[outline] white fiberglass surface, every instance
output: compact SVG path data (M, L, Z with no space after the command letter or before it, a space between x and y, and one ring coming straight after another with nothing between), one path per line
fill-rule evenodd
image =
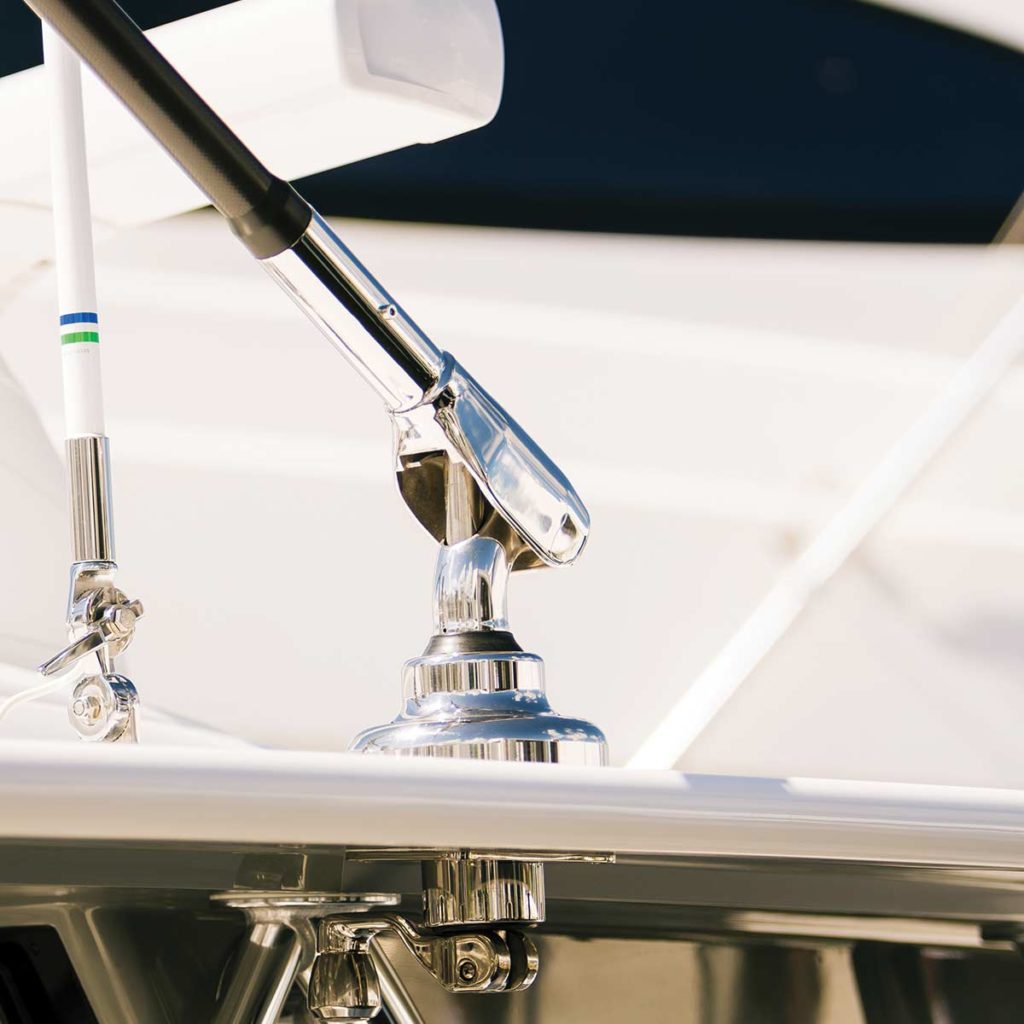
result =
M594 534L577 567L513 578L509 612L520 643L545 657L553 707L597 722L609 734L613 763L624 764L744 621L773 583L929 403L1022 291L1024 265L1013 250L708 241L343 223L339 232L441 346L450 349L564 467L592 509ZM429 632L433 546L394 493L387 418L374 397L248 259L214 216L199 214L106 239L97 251L119 548L124 584L147 605L129 663L144 700L264 744L341 751L355 732L398 712L400 662L421 652ZM1024 377L1018 366L1001 384L689 747L678 765L690 771L1024 787L1024 764L1014 726L1024 713L1018 621L1024 607L1024 488L1011 441L1024 427ZM60 432L59 357L48 330L54 307L53 280L43 271L16 288L0 314L0 350L55 438ZM66 545L63 523L39 530L60 551L25 574L47 573L47 598L33 596L30 614L39 637L60 633ZM1 734L18 733L13 715Z

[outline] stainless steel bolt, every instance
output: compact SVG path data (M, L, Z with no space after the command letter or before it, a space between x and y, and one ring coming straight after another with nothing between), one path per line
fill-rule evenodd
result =
M102 704L99 698L93 694L89 694L75 699L72 709L75 716L85 721L92 722L98 721L102 714Z

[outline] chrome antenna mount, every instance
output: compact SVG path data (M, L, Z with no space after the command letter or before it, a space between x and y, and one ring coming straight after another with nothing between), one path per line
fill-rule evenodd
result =
M96 670L85 673L74 687L67 712L72 725L84 740L136 742L138 694L131 680L115 671L115 657L127 648L134 637L136 623L143 613L141 601L129 600L115 584L117 565L114 558L109 467L108 438L101 436L71 437L66 443L70 484L73 553L66 620L70 644L37 668L44 677L56 676L93 657Z

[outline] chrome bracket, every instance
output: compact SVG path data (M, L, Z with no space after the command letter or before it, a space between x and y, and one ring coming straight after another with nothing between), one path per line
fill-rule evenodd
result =
M72 564L66 622L71 643L37 668L44 677L57 675L70 669L91 656L95 656L97 672L85 674L75 687L69 705L69 720L82 738L93 741L137 741L137 690L129 679L115 672L114 659L130 645L134 637L136 623L143 614L142 604L137 600L129 600L114 582L117 566L113 561L83 561Z
M371 942L384 932L392 932L444 989L455 994L512 992L527 989L534 981L538 968L537 948L527 935L517 929L491 929L469 932L433 934L420 929L402 915L391 913L378 916L337 915L320 920L317 935L317 953L310 979L307 1006L322 1021L370 1020L379 1012L382 1002L379 978L370 951Z
M219 1002L214 1024L275 1021L294 982L306 988L309 1012L319 1021L367 1021L376 1016L384 1002L382 992L397 985L392 969L373 941L385 933L396 936L424 969L451 993L488 993L518 991L530 987L538 971L538 956L533 942L518 928L493 928L433 933L393 910L399 896L385 893L335 893L233 890L213 895L212 902L239 910L246 916L247 931Z

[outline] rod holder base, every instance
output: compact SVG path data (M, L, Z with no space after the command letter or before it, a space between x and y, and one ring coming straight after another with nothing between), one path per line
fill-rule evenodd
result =
M585 720L561 716L550 707L545 690L543 660L536 655L519 650L464 650L460 653L425 654L406 663L404 673L405 707L392 722L363 731L354 739L351 749L366 753L502 761L560 763L581 766L601 766L607 764L607 743L600 729Z

